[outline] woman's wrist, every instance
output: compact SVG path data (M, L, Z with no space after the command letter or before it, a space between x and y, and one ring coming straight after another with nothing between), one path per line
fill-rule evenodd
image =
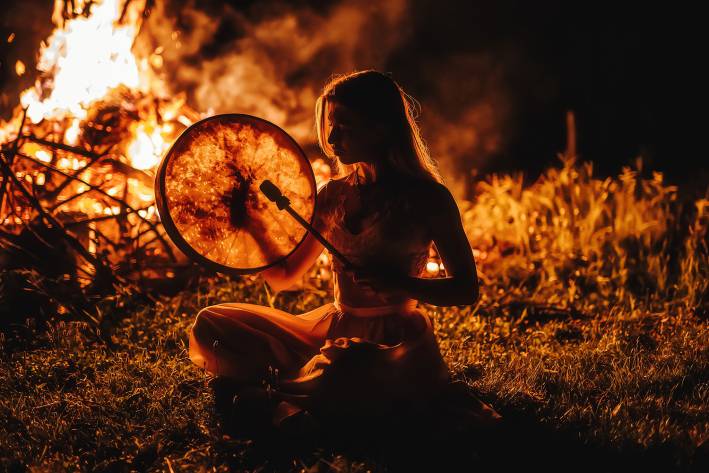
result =
M478 296L477 287L466 283L460 279L452 277L438 278L430 278L408 277L402 284L402 289L410 298L440 306L459 305L467 305L474 304Z

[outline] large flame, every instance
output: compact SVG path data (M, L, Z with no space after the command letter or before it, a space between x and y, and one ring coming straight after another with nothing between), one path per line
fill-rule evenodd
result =
M68 114L78 118L86 117L86 109L92 102L105 96L109 90L121 85L136 89L140 83L138 64L131 50L137 31L134 25L116 25L122 11L118 0L106 0L92 6L91 15L87 17L79 16L67 21L62 28L55 30L41 49L37 69L47 76L44 81L38 80L36 85L21 94L21 104L27 108L27 115L34 124L46 118L62 118ZM62 1L56 0L57 5Z
M53 20L57 27L41 47L37 66L40 76L34 86L21 93L20 102L32 124L37 124L45 120L71 120L64 132L64 144L75 145L79 142L82 121L86 119L92 105L103 99L113 90L122 86L131 91L166 96L152 69L161 67L161 47L144 60L137 59L131 50L139 29L135 24L146 2L137 1L126 4L118 0L106 0L97 3L73 2L75 16L65 21L61 18L64 1L55 0ZM133 168L140 170L153 169L176 136L177 130L170 120L176 120L186 126L193 121L178 113L178 109L184 105L184 97L177 97L163 107L161 121L154 114L141 114L141 120L130 126L131 138L124 147L124 156ZM79 15L86 7L90 7L90 16Z
M162 48L146 52L140 58L134 55L133 49L146 5L146 1L105 0L96 2L55 0L53 21L57 27L40 47L37 68L39 76L34 85L20 95L21 108L27 111L21 137L17 132L23 114L19 106L11 122L0 124L0 142L5 144L17 139L19 145L12 166L16 177L35 194L43 207L56 218L70 223L75 235L83 240L88 251L95 254L108 250L112 263L130 260L128 252L145 247L141 255L156 255L170 253L167 243L150 245L152 241L164 241L154 203L153 173L162 156L184 128L202 116L185 105L185 94L169 94L158 77ZM3 193L0 219L11 231L20 232L37 214L26 200ZM18 76L27 73L22 63L15 68Z
M37 67L40 75L33 87L26 89L20 96L21 106L27 110L27 118L33 124L39 124L44 120L67 121L68 125L64 130L63 143L76 146L80 141L82 125L93 105L121 86L131 91L163 97L167 95L156 78L154 69L161 67L161 47L144 60L137 59L131 50L139 29L136 24L146 2L137 1L126 4L118 0L108 0L92 3L78 1L71 4L74 16L64 21L61 14L67 6L60 0L55 0L53 20L58 26L41 46ZM162 104L158 119L155 113L140 113L140 120L130 125L130 137L123 147L123 155L131 166L139 170L152 170L179 132L171 121L175 120L186 127L194 121L179 112L184 105L184 96L178 96ZM2 139L8 140L15 123L3 126ZM63 165L69 161L60 160L58 168L62 169L77 168ZM85 8L90 8L90 15L84 16Z

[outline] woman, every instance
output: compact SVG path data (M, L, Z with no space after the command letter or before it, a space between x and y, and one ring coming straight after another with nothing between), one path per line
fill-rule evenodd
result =
M316 104L316 128L321 149L336 162L337 177L324 184L318 192L314 225L357 269L345 268L340 261L331 257L335 301L305 314L293 315L272 308L242 303L229 303L208 307L199 312L190 334L190 358L211 373L247 386L270 384L269 395L278 401L272 420L277 424L296 414L306 412L354 418L386 415L395 408L421 411L451 383L448 368L441 355L429 315L417 308L417 301L443 306L473 304L478 296L478 283L472 251L464 232L456 203L442 180L422 140L412 113L412 99L388 76L370 69L335 78L326 85ZM309 269L325 248L309 233L301 245L281 264L262 271L262 276L276 292L289 287ZM435 279L421 278L432 243L436 246L450 277ZM500 416L480 402L472 414L482 422L494 420Z

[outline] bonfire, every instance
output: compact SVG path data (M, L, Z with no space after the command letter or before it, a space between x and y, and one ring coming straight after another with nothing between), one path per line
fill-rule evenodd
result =
M56 0L53 17L56 29L39 50L37 82L22 93L12 119L0 125L1 160L0 191L3 256L3 269L30 269L70 287L70 291L102 295L136 283L141 291L162 287L178 274L181 282L194 266L172 244L161 225L154 201L155 170L162 157L184 129L207 115L187 106L185 93L172 94L160 78L162 47L157 48L139 59L133 52L135 40L148 10L145 1L64 2ZM58 312L92 317L84 300L80 305L66 298L55 302ZM319 181L327 178L330 168L320 159L313 166ZM17 63L17 75L25 74L25 64Z

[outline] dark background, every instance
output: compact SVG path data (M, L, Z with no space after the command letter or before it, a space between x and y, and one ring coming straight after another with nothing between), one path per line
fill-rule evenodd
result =
M647 168L661 170L676 182L696 178L703 169L706 184L707 158L698 125L706 120L693 118L705 108L699 106L701 57L706 56L706 47L701 45L697 11L675 6L651 6L651 2L635 5L605 5L599 2L478 2L462 5L429 1L416 1L417 33L409 50L415 50L419 60L410 62L404 50L392 60L412 77L418 77L421 65L437 55L461 51L472 54L485 50L507 54L512 50L516 61L505 76L510 91L514 118L509 130L513 135L491 163L489 169L524 169L534 172L546 167L565 144L564 111L573 110L576 115L579 155L593 161L600 174L614 174L641 154Z
M373 66L390 72L422 103L424 136L429 131L441 133L441 127L426 126L427 110L434 110L453 124L469 105L494 95L503 98L491 102L493 108L501 103L506 111L496 122L499 144L483 152L471 149L471 161L481 173L524 170L531 178L556 161L556 155L565 148L565 112L572 109L576 115L580 158L593 161L598 175L613 175L642 155L646 169L664 171L669 181L705 189L708 178L702 127L704 81L699 76L706 54L699 12L684 6L651 6L647 3L615 5L596 2L447 2L431 0L412 0L406 3L407 18L400 26L406 37ZM31 0L2 6L0 52L0 110L6 119L16 103L20 91L32 84L35 58L39 43L51 30L52 1ZM302 9L326 16L338 3L317 1L281 2L246 2L232 0L228 7L216 2L170 2L169 11L178 17L183 8L202 8L220 22L219 8L230 8L251 19ZM219 45L245 34L224 21L214 39L199 50L205 55L219 54ZM13 69L17 58L24 61L29 72L18 79ZM5 40L11 31L16 33L16 40L9 45ZM476 160L475 153L487 155ZM376 48L376 40L368 46Z

